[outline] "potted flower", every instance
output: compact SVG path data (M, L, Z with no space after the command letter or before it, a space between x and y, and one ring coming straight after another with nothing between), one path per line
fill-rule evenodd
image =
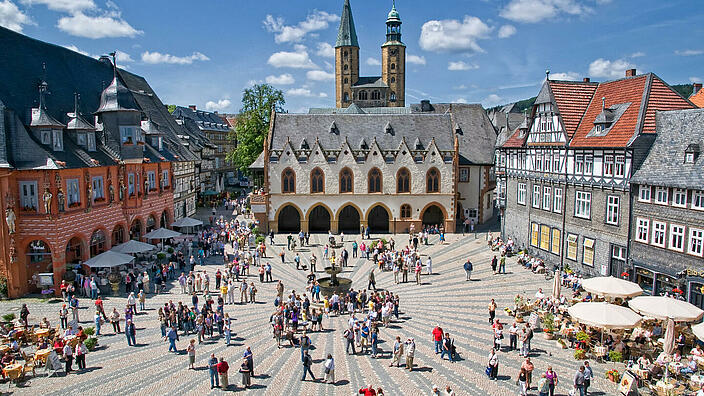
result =
M621 352L616 351L612 351L608 353L608 357L610 361L615 362L621 362L623 361L623 357Z
M581 360L585 359L586 355L586 351L584 349L580 348L576 348L574 352L574 358L577 360Z
M583 331L579 331L576 335L575 337L579 346L579 347L584 348L588 345L589 345L590 337L588 334Z
M615 369L610 369L612 370L607 370L605 373L605 378L609 379L609 381L614 382L616 383L620 381L620 375L619 371Z
M551 313L546 313L543 319L543 330L545 338L549 340L553 339L554 335L553 333L554 331L554 315Z

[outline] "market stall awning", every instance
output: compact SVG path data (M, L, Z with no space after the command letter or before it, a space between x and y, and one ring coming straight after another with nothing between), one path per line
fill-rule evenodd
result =
M171 224L172 226L177 227L193 227L203 225L203 222L199 220L188 217L184 217Z
M103 253L99 254L83 263L92 268L110 268L128 264L134 260L134 257L130 255L110 250Z
M610 297L619 297L623 298L639 296L644 292L638 284L622 279L611 276L608 277L596 277L583 280L581 285L583 289L599 296Z
M663 296L639 296L629 302L629 307L640 314L660 320L672 319L677 322L692 322L701 319L704 314L702 310L690 303L672 298Z
M181 233L163 228L158 229L150 232L144 235L144 238L149 239L167 239L176 237L182 235Z
M145 253L153 250L157 247L151 244L142 242L135 240L132 240L116 246L110 250L120 253L127 254Z
M628 308L604 302L580 302L568 308L568 312L573 319L580 323L604 329L623 329L635 327L641 321L642 317Z

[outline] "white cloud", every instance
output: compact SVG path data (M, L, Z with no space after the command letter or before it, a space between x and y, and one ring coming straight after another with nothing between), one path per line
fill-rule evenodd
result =
M335 75L336 74L327 72L320 70L311 70L306 73L306 75L307 79L315 81L332 81L335 79Z
M327 93L322 92L317 95L321 98L325 98L328 97Z
M270 65L278 68L285 67L303 69L316 69L319 67L313 63L304 47L302 48L296 48L296 52L281 51L275 53L270 56L267 62Z
M335 14L330 14L323 11L315 11L311 14L305 20L300 22L294 26L284 24L284 19L280 17L275 18L271 15L267 15L263 23L266 30L275 34L275 39L276 43L294 42L299 42L310 32L328 29L329 23L339 21L339 16Z
M93 0L21 0L22 3L26 5L46 5L51 10L70 13L72 14L79 11L97 8Z
M205 106L207 110L212 111L221 111L226 109L230 107L232 103L229 99L221 99L216 102L212 101L208 101Z
M627 69L634 68L634 65L623 59L619 59L612 61L600 58L589 64L589 75L593 77L614 78L620 78L625 76L625 72Z
M318 43L317 48L316 54L321 57L334 58L335 56L335 51L334 47L330 44L326 42L320 42L322 43Z
M480 102L486 107L490 107L495 106L502 103L504 100L503 98L496 94L490 94Z
M308 97L312 96L312 94L310 90L306 88L293 88L295 89L290 89L286 91L286 94L292 96L303 96Z
M498 37L501 38L507 38L515 34L517 30L514 26L510 25L505 25L501 26L498 32Z
M64 45L64 48L66 48L73 51L81 54L87 56L94 58L98 58L97 57L96 55L93 55L85 51L81 50L76 46L72 44L70 45Z
M467 89L467 86L463 84L456 86L453 87L454 90L463 90Z
M420 65L426 65L426 61L424 57L423 56L411 55L407 55L406 61L408 63Z
M487 38L492 29L478 18L471 16L465 16L462 21L454 20L432 20L423 24L419 43L423 50L437 52L484 52L477 42L478 40Z
M695 56L704 54L704 50L698 50L688 49L686 50L677 50L676 49L675 54L679 56Z
M689 81L692 83L702 83L702 79L698 77L689 77Z
M89 16L80 11L69 16L65 16L59 19L57 26L60 30L70 35L89 38L93 39L121 37L132 37L143 34L143 31L134 28L120 16L119 12L112 11L99 16Z
M118 64L123 63L129 63L135 61L131 58L130 54L117 50L116 53L116 60Z
M20 11L18 7L14 3L9 0L2 0L0 3L0 25L16 32L22 32L23 28L23 25L31 24L32 22L29 16Z
M381 64L381 63L378 59L370 57L366 59L366 64L370 66L380 66Z
M629 56L631 58L635 58L642 57L646 55L644 52L639 51L634 53Z
M462 97L455 99L456 100L452 103L458 103L465 104L469 102L465 99L465 98Z
M267 76L265 80L267 84L280 85L289 85L295 83L295 79L294 78L291 74L286 73L278 76L273 75Z
M576 81L580 80L580 76L578 73L574 72L560 72L556 73L550 73L550 78L551 80L572 81Z
M329 70L332 70L333 69L333 65L330 62L324 61L325 68Z
M462 71L478 69L479 67L478 65L474 64L469 64L463 61L450 61L448 65L448 70L453 71Z
M554 18L561 14L580 15L591 13L593 10L576 0L513 0L499 12L501 17L517 22L530 23L536 23L546 19Z
M181 57L168 54L163 54L159 52L155 52L145 51L141 56L141 60L146 63L151 64L160 64L164 63L169 64L178 64L180 65L191 64L195 61L209 61L210 59L205 55L199 52L195 52L189 56L185 56Z

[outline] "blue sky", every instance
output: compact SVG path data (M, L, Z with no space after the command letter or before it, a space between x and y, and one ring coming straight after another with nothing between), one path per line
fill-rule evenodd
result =
M623 76L625 69L636 67L639 73L653 71L672 85L704 80L704 3L700 0L460 0L450 1L398 0L396 5L402 19L402 39L407 46L407 104L427 98L434 102L479 102L488 107L536 95L548 68L552 78L606 80ZM226 112L238 112L242 90L254 82L269 82L285 92L288 111L301 112L310 107L334 107L333 51L343 0L256 0L169 0L0 0L0 24L38 39L65 46L92 56L119 50L118 64L146 78L164 102ZM386 16L392 0L350 0L360 44L361 75L380 75L380 46L384 40Z

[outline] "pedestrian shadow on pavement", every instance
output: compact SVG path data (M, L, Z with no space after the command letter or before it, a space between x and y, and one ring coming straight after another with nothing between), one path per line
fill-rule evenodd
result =
M417 367L419 368L414 367L413 370L413 371L420 372L432 372L433 370L433 368L431 367Z
M265 373L261 374L253 376L253 378L260 379L265 379L270 378L270 375L269 375Z
M506 375L497 375L497 380L502 380L500 381L506 380L510 380L511 378L510 376Z
M349 384L349 381L347 380L339 380L331 384L331 385L336 386L344 386Z

